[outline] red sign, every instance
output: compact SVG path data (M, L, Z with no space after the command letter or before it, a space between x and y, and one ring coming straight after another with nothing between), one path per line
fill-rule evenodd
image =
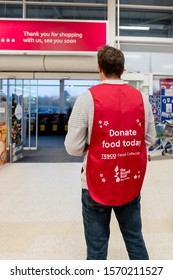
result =
M98 48L103 45L107 44L107 22L79 21L52 21L30 20L0 20L0 51L27 51L36 52L40 51L63 52L97 52Z
M161 95L172 96L173 96L173 79L172 79L166 78L168 79L160 79L160 85Z

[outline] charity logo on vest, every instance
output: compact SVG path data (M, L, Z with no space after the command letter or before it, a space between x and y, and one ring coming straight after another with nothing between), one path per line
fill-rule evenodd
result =
M117 165L114 170L114 176L116 183L117 183L131 179L131 170L129 169L121 168L120 169L118 165ZM132 176L134 180L140 179L141 175L140 177L140 171L138 171L133 175ZM103 173L100 173L100 178L102 183L106 183L106 179Z
M116 166L114 170L115 172L115 176L113 176L117 179L116 180L117 183L121 181L129 180L130 178L130 173L131 173L130 169L127 170L123 168L119 168L119 166ZM137 172L133 177L135 180L140 178L140 171L137 171Z

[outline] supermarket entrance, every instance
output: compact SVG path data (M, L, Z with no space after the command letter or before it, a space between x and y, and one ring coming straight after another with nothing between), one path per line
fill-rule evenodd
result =
M30 151L30 160L33 159L32 151L37 151L45 154L43 160L46 158L46 154L52 154L52 159L57 149L62 153L53 161L62 160L60 161L67 160L64 147L64 140L68 127L68 120L72 109L77 97L83 92L93 85L98 84L98 74L87 74L71 73L71 76L61 77L59 79L55 79L52 73L48 77L52 76L54 79L49 79L45 76L38 79L21 78L16 78L0 79L1 90L6 97L8 103L7 116L7 147L10 147L17 134L14 133L14 139L12 139L12 127L14 123L13 116L16 110L12 110L14 100L22 109L18 114L20 117L20 127L19 135L21 132L21 140L23 144L23 149L24 155ZM136 74L130 75L130 74L123 77L123 79L127 81L140 90L143 86L148 89L148 78L143 75ZM40 153L38 158L41 158ZM56 75L58 77L57 72Z
M67 125L70 114L75 101L78 95L99 81L95 79L89 79L85 80L81 79L79 74L79 79L68 79L68 77L61 79L16 79L12 78L6 79L0 79L1 83L1 89L4 95L6 96L8 104L7 114L7 125L8 127L7 148L14 142L18 143L20 139L23 144L23 150L38 150L39 148L58 147L62 147L67 130ZM16 117L16 107L20 105L20 121Z
M29 80L30 86L26 92L26 86L23 91L24 127L23 125L24 131L23 137L24 141L24 149L36 149L46 147L58 147L63 145L64 141L63 141L68 129L68 121L71 111L76 100L80 93L86 90L86 89L94 84L98 83L98 80L73 80L67 79L53 80L45 79L47 80L40 79L42 80ZM29 95L26 93L29 92Z

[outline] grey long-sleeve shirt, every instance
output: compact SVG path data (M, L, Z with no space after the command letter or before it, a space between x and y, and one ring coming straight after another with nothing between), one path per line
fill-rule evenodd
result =
M87 188L86 180L85 175L86 166L87 154L88 153L84 152L86 144L89 145L91 136L93 122L94 112L94 105L92 97L88 89L87 91L81 94L77 99L73 108L68 124L68 132L65 139L65 147L67 151L70 155L79 156L84 156L83 167L84 172L81 174L82 184L82 188ZM147 146L153 145L156 140L156 134L154 122L154 118L152 113L151 106L146 95L143 95L141 92L143 98L145 114L145 139ZM124 82L121 80L105 80L101 83L123 84Z

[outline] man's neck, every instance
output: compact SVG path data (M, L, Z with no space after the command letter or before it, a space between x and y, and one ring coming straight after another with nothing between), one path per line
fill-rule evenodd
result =
M112 75L108 77L103 73L103 71L99 72L100 79L101 81L108 80L120 80L121 78L115 75Z

